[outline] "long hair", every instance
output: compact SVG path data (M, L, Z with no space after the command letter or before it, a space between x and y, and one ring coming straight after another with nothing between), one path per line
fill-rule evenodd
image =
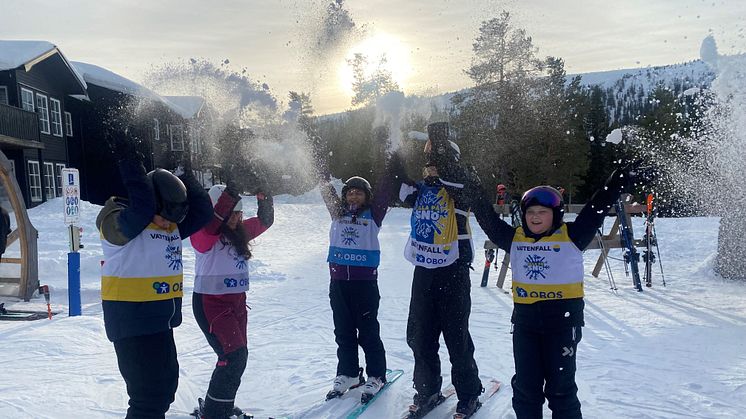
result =
M246 231L242 223L239 222L236 228L234 229L229 228L225 222L221 227L220 232L230 243L235 249L238 255L245 257L246 260L250 259L252 255Z

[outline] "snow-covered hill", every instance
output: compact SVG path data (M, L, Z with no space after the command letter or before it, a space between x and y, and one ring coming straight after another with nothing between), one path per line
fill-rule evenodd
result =
M596 72L574 75L568 75L568 82L576 76L581 76L581 85L591 88L598 87L601 91L602 98L610 123L625 124L634 123L636 117L652 108L649 97L657 88L662 87L672 92L676 97L694 89L708 89L715 77L713 69L700 60L685 63L654 67L626 69Z
M618 249L612 252L611 268L620 290L612 292L605 277L586 276L586 327L579 347L577 376L584 415L591 418L746 418L746 285L722 280L712 273L718 222L715 218L659 219L657 225L667 285L664 289L656 276L653 288L637 293L625 276ZM316 191L301 197L277 197L276 224L255 242L251 264L252 281L249 296L249 361L237 399L239 405L259 414L286 413L295 418L337 418L345 404L322 402L335 373L335 346L328 297L328 271L325 263L329 217ZM0 322L0 418L115 418L124 416L127 398L112 346L105 338L99 296L99 264L101 250L93 222L99 207L83 205L84 248L81 253L83 317L67 317L66 232L62 216L62 203L58 198L29 211L39 233L41 283L52 287L52 308L63 312L50 321ZM380 321L389 367L404 369L405 375L374 403L362 418L397 418L411 400L413 358L404 338L413 267L401 256L408 230L409 211L395 208L388 215L381 233L382 252ZM513 370L510 328L511 298L491 284L487 289L478 287L481 272L473 271L471 328L481 375L501 379L505 386L475 415L475 419L512 418L510 378ZM175 332L181 370L178 393L168 418L187 418L197 398L203 396L216 358L194 320L191 308L194 254L185 242L186 287L183 324ZM26 303L5 299L7 305L17 309L45 309L42 298ZM586 255L586 272L591 272L599 252L590 250ZM448 356L441 346L445 385L450 382ZM472 220L478 256L485 237ZM455 399L427 418L445 418ZM256 205L245 205L246 214L251 214ZM475 267L483 265L478 257Z

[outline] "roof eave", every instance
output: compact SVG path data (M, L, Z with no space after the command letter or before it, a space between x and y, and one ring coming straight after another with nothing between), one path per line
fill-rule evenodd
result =
M37 64L47 59L56 54L59 54L68 69L73 75L77 83L81 89L81 93L88 99L87 85L82 77L73 67L61 51L55 46L53 48L23 64L25 71L28 72Z

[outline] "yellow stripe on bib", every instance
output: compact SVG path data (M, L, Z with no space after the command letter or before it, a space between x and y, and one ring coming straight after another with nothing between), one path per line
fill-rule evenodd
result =
M102 300L113 301L141 302L166 300L170 299L183 297L183 275L174 275L173 276L142 278L125 278L109 276L103 276L101 288L102 296Z
M512 287L514 302L520 304L532 304L538 301L557 300L563 299L582 298L584 295L583 283L581 282L566 284L533 284L517 282L514 281Z

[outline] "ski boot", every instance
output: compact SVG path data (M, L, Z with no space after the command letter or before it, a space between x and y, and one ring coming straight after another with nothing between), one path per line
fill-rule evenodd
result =
M471 417L481 406L478 398L476 397L466 400L460 400L457 405L456 413L453 415L453 419L467 419Z
M190 415L191 416L193 416L198 419L204 419L203 408L204 410L204 399L200 398L198 398L198 405Z
M236 406L234 406L231 413L231 416L229 416L229 419L253 419L254 416L249 414L244 413L242 409Z
M240 408L234 406L230 414L229 419L253 419L253 415L249 415L244 413ZM198 397L198 407L189 415L199 419L204 419L204 399Z
M438 392L428 396L423 396L419 394L415 394L412 405L409 406L409 413L406 419L416 419L424 417L426 415L436 407L442 403L445 399L441 392Z
M326 399L327 401L336 398L340 397L344 394L349 390L359 387L365 384L365 380L363 376L363 370L364 369L360 368L358 377L354 377L342 375L338 375L335 379L333 385L333 389L327 393Z
M383 379L378 377L369 377L363 386L361 398L361 404L367 404L383 387L386 384L385 377Z

